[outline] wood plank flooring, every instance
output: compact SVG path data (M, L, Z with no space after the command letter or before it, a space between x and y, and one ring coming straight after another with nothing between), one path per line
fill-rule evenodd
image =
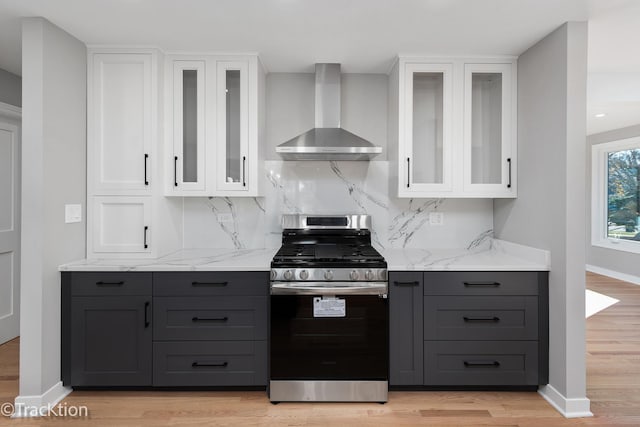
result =
M442 426L519 426L523 427L588 425L593 426L640 426L640 286L588 273L587 288L616 298L621 301L587 320L587 371L588 392L594 417L566 420L535 392L392 392L386 405L351 403L346 404L292 403L270 404L264 392L198 392L104 391L98 392L76 391L64 400L65 405L86 405L89 411L88 418L50 418L10 420L0 415L0 425L23 426L55 426L65 424L80 426L337 426L410 426L419 425ZM18 339L0 346L0 404L13 401L18 392Z

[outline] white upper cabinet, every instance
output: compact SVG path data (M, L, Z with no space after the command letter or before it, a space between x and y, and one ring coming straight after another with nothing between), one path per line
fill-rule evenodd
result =
M404 79L406 88L404 102L405 119L403 128L405 144L400 148L400 157L405 165L406 171L405 183L408 191L433 192L450 192L453 186L452 179L453 174L451 161L452 155L452 122L453 88L452 84L453 68L451 64L407 64L404 71Z
M162 168L161 156L162 142L162 74L159 65L163 55L155 49L136 49L91 47L88 52L88 73L87 196L87 258L157 257L178 249L182 243L181 204L162 196L163 190L162 179L168 172ZM187 97L191 99L193 81L185 82ZM191 150L189 145L184 151Z
M512 64L472 64L466 63L464 71L464 192L489 197L515 197L515 143L517 136L514 132L516 120L515 103L513 98L516 88L512 86Z
M102 194L133 194L138 195L151 193L151 164L153 132L153 111L157 102L154 96L155 65L150 54L120 53L95 53L89 57L88 124L89 139L88 150L88 163L92 166L88 173L90 191Z
M516 197L516 111L515 58L475 58L471 60L455 58L426 58L400 57L392 70L390 77L389 138L392 186L396 188L398 197L453 198L487 198Z
M217 191L240 193L247 191L251 182L247 180L248 134L248 62L236 62L220 61L217 65L217 170Z
M167 60L167 66L172 68L166 73L173 78L167 78L167 107L169 111L167 118L169 125L168 140L171 145L168 171L171 171L168 192L173 195L198 195L206 193L206 156L207 152L206 135L206 62L202 60Z
M166 169L172 173L167 177L165 195L190 196L217 196L254 197L260 195L262 187L257 179L264 162L258 142L264 126L263 101L264 72L256 56L238 55L220 56L208 55L196 57L175 54L166 58L167 89L166 102L167 108L167 140L168 152Z

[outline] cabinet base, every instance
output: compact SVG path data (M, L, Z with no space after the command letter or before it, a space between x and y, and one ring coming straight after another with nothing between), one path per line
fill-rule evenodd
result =
M269 397L271 402L297 401L298 402L306 401L311 402L386 402L388 398L388 381L270 381L269 386Z

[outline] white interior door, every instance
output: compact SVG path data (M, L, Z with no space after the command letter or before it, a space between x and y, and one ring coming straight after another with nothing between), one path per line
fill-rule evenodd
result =
M19 336L19 310L20 256L20 170L19 148L20 140L19 128L16 121L3 118L0 110L0 344Z

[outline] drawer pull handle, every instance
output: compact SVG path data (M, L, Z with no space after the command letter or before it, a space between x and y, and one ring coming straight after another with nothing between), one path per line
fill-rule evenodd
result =
M150 302L145 302L144 312L144 316L145 328L148 328L150 325L149 316L149 312Z
M95 283L97 284L95 285L102 286L121 286L125 283L124 281L114 282L109 282L99 281Z
M408 281L404 282L398 281L394 281L394 285L397 286L417 286L421 283L418 281Z
M228 362L216 363L207 363L193 362L192 365L193 368L206 367L226 367L228 366Z
M499 367L500 363L497 361L465 361L463 362L465 367Z
M465 323L466 322L491 322L496 323L500 321L500 318L495 316L493 317L465 317L467 316L463 317Z
M193 317L192 320L192 322L226 322L228 321L228 317L214 318L205 318Z
M501 284L498 282L463 282L464 286L467 287L499 287Z
M219 287L223 287L227 286L228 282L203 282L193 281L192 284L192 286L208 286Z

